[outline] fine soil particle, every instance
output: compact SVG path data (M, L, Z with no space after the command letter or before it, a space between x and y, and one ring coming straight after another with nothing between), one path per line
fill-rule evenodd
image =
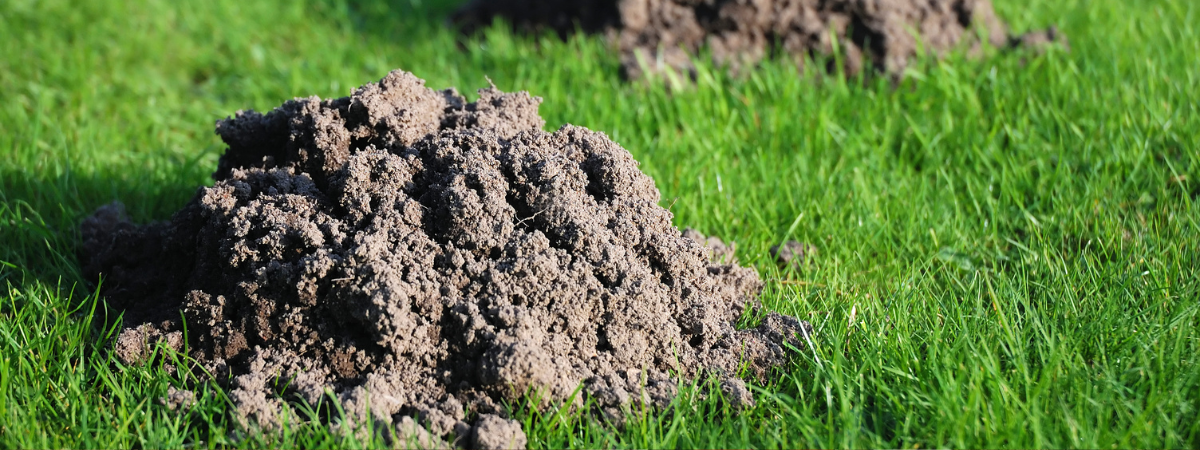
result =
M603 31L614 37L620 52L625 75L636 79L648 72L672 71L684 74L693 73L691 58L703 45L708 47L716 63L726 65L736 73L770 55L782 53L792 56L798 65L808 58L829 61L829 71L839 62L850 77L869 67L898 79L922 46L937 57L961 46L977 53L984 41L994 47L1042 46L1057 42L1066 45L1066 37L1054 29L1010 37L1005 24L995 14L990 0L592 0L575 3L552 0L499 1L474 0L463 6L451 19L466 32L471 32L501 16L521 31L538 32L550 29L564 35L577 29L585 31Z
M478 102L468 102L454 90L433 91L414 75L398 70L339 99L298 98L264 114L249 110L217 122L217 132L229 147L218 163L213 187L204 187L168 221L146 225L130 224L118 203L102 207L82 224L81 261L89 278L104 276L102 295L125 316L115 355L130 364L146 357L155 342L182 349L185 317L188 353L227 384L239 421L248 426L277 427L282 406L296 400L315 405L332 391L354 424L369 419L419 443L519 448L526 442L518 424L502 417L504 404L537 390L545 405L567 401L579 385L607 417L619 424L626 412L668 405L680 380L707 375L727 380L740 375L760 380L787 359L787 345L802 349L808 323L767 312L758 328L735 330L734 322L758 309L761 283L754 269L709 262L710 251L675 228L652 180L640 171L630 153L600 133L568 125L552 133L543 131L536 96L482 88Z

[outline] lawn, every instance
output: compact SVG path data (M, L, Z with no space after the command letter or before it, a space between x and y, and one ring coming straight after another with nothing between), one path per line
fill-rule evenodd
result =
M899 86L882 79L850 79L797 71L789 62L771 61L741 78L702 65L696 83L668 90L658 81L631 83L621 80L616 53L599 38L519 38L496 26L464 42L442 24L454 5L420 0L286 0L180 2L163 0L2 0L0 15L0 448L116 447L355 447L381 445L299 421L278 435L239 430L227 415L222 391L204 384L191 414L174 413L156 401L170 388L190 382L167 361L124 367L107 350L114 330L103 326L104 303L77 267L78 223L100 205L120 199L139 222L166 219L206 183L223 149L212 123L240 109L266 110L296 96L338 97L399 67L414 73L436 88L455 86L468 94L488 83L541 96L548 130L569 123L600 130L628 149L655 180L677 222L737 243L739 260L760 270L767 307L811 321L818 333L813 347L770 383L755 387L756 408L734 415L713 399L681 398L672 413L652 415L615 431L581 415L512 407L535 447L1200 447L1200 136L1200 3L1191 0L997 1L998 12L1017 30L1057 25L1071 37L1071 52L1009 53L917 63ZM820 250L803 268L778 269L767 248L790 238L810 243Z

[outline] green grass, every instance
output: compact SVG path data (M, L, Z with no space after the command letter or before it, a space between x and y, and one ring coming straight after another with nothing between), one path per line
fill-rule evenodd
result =
M293 96L341 96L397 67L412 71L434 87L456 86L467 93L488 83L541 96L549 130L568 122L606 132L642 162L676 215L676 223L738 242L738 256L763 274L767 306L811 321L819 331L814 352L798 356L778 379L756 389L757 408L733 416L716 400L681 400L674 414L650 416L616 432L576 415L515 409L530 435L530 447L1200 447L1200 215L1195 204L1200 188L1200 3L1189 0L999 1L998 8L1017 30L1057 23L1071 38L1072 52L1007 54L917 64L902 85L802 74L784 62L770 62L742 79L703 66L696 84L677 91L620 81L615 53L595 38L516 38L498 27L460 47L441 21L452 7L415 0L238 1L0 0L0 448L101 447L354 447L377 445L306 423L275 436L239 432L226 415L222 392L206 386L192 415L173 414L155 400L186 380L163 362L123 368L105 351L114 331L101 326L104 307L77 269L78 223L95 208L114 199L124 201L137 221L165 219L208 180L222 149L212 122L242 108L268 109ZM800 270L778 271L766 253L769 246L792 238L813 243L820 254Z

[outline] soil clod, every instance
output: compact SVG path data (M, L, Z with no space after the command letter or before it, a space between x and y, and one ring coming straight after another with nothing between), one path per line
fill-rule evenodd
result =
M736 254L736 244L734 241L727 244L719 238L714 236L706 236L696 230L689 228L685 228L682 232L682 236L686 238L691 239L707 248L710 253L709 260L714 263L732 265L737 263Z
M771 247L769 251L776 261L779 266L784 267L792 266L797 268L803 265L810 257L816 253L816 247L812 245L792 240L788 240L782 245L776 245Z
M171 385L166 395L158 400L159 404L166 406L170 410L186 410L195 405L195 393L189 390L180 390Z
M628 152L602 134L570 125L546 133L536 97L488 88L472 103L453 90L431 90L412 74L398 71L338 99L297 98L265 114L247 110L217 123L217 132L229 147L218 163L213 187L204 187L166 222L132 225L117 205L104 206L82 224L81 260L88 277L105 277L102 293L112 307L126 311L116 350L122 360L138 361L153 341L184 348L229 390L237 420L247 427L276 428L286 404L325 405L332 394L353 423L382 424L421 446L466 445L483 448L523 447L526 441L518 423L503 418L505 407L530 392L548 404L566 402L579 387L617 421L636 406L666 407L679 381L709 375L729 378L744 371L759 380L788 359L788 347L801 348L809 324L770 312L756 328L738 330L733 325L745 313L759 309L760 282L754 269L709 261L703 245L680 234L653 183ZM186 325L188 343L177 342Z
M725 399L735 411L740 411L753 408L755 404L752 393L742 380L734 378L726 378L720 382L720 389Z
M490 414L485 414L479 418L471 436L471 448L485 450L499 450L525 448L527 444L527 439L518 422Z

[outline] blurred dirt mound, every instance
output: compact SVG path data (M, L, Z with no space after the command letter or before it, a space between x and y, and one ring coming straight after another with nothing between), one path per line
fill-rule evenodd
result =
M470 2L456 13L452 19L464 32L473 33L492 24L496 17L503 17L519 29L530 32L552 31L564 38L575 31L580 30L589 33L603 32L620 24L619 8L616 0L578 0L574 1L526 0L477 0Z
M827 61L837 46L847 75L855 75L866 66L898 78L922 46L938 57L961 45L977 52L983 40L995 47L1040 46L1056 42L1066 43L1066 38L1053 28L1020 36L1009 36L1006 25L996 16L990 0L590 0L579 2L552 0L473 0L462 7L451 19L466 32L471 32L501 16L522 31L538 32L549 28L564 36L578 27L588 32L605 30L616 38L625 74L631 78L668 69L685 74L693 70L690 57L706 44L718 64L728 65L735 73L775 53L789 54L801 65L807 56Z
M565 402L579 386L614 423L641 406L665 407L676 394L677 377L716 376L743 406L751 398L737 375L761 377L786 360L785 343L802 349L808 324L770 312L756 329L735 330L734 321L758 308L760 282L754 269L709 262L709 250L671 225L672 215L658 204L660 194L629 153L600 133L569 125L549 134L538 114L539 97L484 88L478 102L468 102L453 90L434 91L410 73L397 71L340 99L299 98L265 114L249 111L218 122L216 130L228 146L214 175L215 186L204 188L168 221L146 225L129 224L119 203L103 207L83 223L81 259L88 277L104 276L103 292L112 306L125 310L125 327L113 349L128 363L144 358L153 344L183 346L214 373L232 375L231 394L242 422L272 428L283 403L300 399L314 404L333 391L354 420L374 420L420 442L439 445L450 435L469 446L524 446L519 424L500 418L503 404L536 389L547 402Z

